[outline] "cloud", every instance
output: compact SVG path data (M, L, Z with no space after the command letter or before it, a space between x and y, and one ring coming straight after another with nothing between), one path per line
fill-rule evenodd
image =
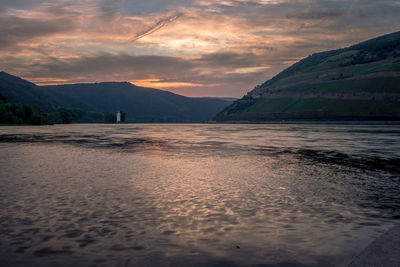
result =
M154 56L134 56L123 54L115 55L102 53L98 55L65 59L61 61L44 61L38 64L27 64L28 71L27 75L31 77L47 77L56 76L60 78L65 78L70 79L76 77L86 77L90 79L94 77L103 77L101 78L123 76L135 79L156 77L160 75L169 76L175 76L177 72L187 69L191 69L193 67L190 62L181 59L176 57Z
M206 54L194 61L199 65L204 65L210 68L225 68L233 70L239 68L252 67L256 67L260 65L265 64L266 60L265 59L261 59L253 53L246 52L248 53L241 54L230 52L216 52L214 53Z
M10 8L29 8L35 5L41 1L39 0L32 0L28 1L24 0L4 0L0 1L0 11L6 10Z
M13 46L26 42L31 39L41 37L49 36L58 33L66 32L71 30L74 26L74 22L69 18L43 19L44 20L38 19L24 18L13 16L9 16L5 17L0 17L0 49L4 49Z
M91 82L107 80L122 80L143 82L188 95L231 95L239 97L260 83L265 81L294 62L312 53L347 46L383 34L399 30L398 17L400 13L399 1L385 0L223 0L79 0L33 0L29 1L15 0L2 0L0 4L0 69L41 83L54 82Z
M57 60L44 60L40 63L25 62L22 65L18 58L9 57L0 59L0 65L19 65L19 69L14 70L24 73L23 77L39 84L51 84L59 82L66 83L113 81L128 81L142 85L171 90L175 92L193 96L211 95L226 96L233 95L238 97L254 85L255 80L259 83L263 82L266 76L271 74L271 67L265 64L252 67L258 60L257 55L249 54L244 55L232 53L225 53L221 52L201 56L197 58L190 58L159 56L135 56L124 54L113 55L109 54L100 54L92 56ZM271 65L278 67L281 62L276 62ZM247 58L245 63L243 57Z
M122 6L124 12L134 14L150 14L161 13L175 11L178 9L183 8L191 7L194 1L195 0L151 0L147 1L139 0L131 0L127 1L123 1Z
M317 20L329 18L336 18L342 16L344 12L342 10L336 9L310 9L312 10L308 10L299 12L292 14L287 15L288 18L290 18L302 20Z
M100 3L99 9L102 18L112 18L120 14L121 4L121 0L105 0L101 2Z

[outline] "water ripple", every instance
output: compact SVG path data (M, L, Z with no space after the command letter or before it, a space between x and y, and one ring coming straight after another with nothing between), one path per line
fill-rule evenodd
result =
M49 127L0 127L0 200L0 260L6 265L106 265L137 266L192 265L207 266L211 265L322 266L344 266L368 243L400 219L399 134L397 127L277 125L69 125Z

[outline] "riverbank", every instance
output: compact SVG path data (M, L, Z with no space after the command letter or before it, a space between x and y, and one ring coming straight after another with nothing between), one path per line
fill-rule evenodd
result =
M400 266L400 224L398 224L381 236L374 241L359 255L350 263L349 267L374 266Z
M333 125L337 124L342 125L400 125L400 121L322 121L294 120L283 120L277 121L279 120L274 120L272 121L228 121L208 122L206 123L228 124L307 124L328 125Z

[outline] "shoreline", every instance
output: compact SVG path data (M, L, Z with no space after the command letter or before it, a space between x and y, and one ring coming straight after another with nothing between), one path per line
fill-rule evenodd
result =
M353 260L348 266L349 267L374 266L400 266L400 224L397 224L390 229L385 233L376 239L371 243L357 256Z
M0 127L9 126L15 127L16 126L43 126L66 125L118 125L141 124L161 124L165 125L182 124L283 124L320 125L400 125L400 121L324 121L290 120L283 120L281 121L216 121L194 122L138 122L114 123L85 122L61 124L0 124Z
M380 125L400 125L400 121L311 121L303 120L299 121L293 120L285 120L281 121L228 121L210 122L208 123L223 124L305 124L326 125Z

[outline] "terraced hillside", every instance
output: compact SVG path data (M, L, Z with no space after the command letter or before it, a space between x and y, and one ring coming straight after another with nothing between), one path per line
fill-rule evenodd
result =
M400 31L373 39L345 48L313 54L293 65L266 82L257 86L241 99L236 101L217 115L215 119L220 121L241 120L280 120L284 119L329 120L400 120Z

